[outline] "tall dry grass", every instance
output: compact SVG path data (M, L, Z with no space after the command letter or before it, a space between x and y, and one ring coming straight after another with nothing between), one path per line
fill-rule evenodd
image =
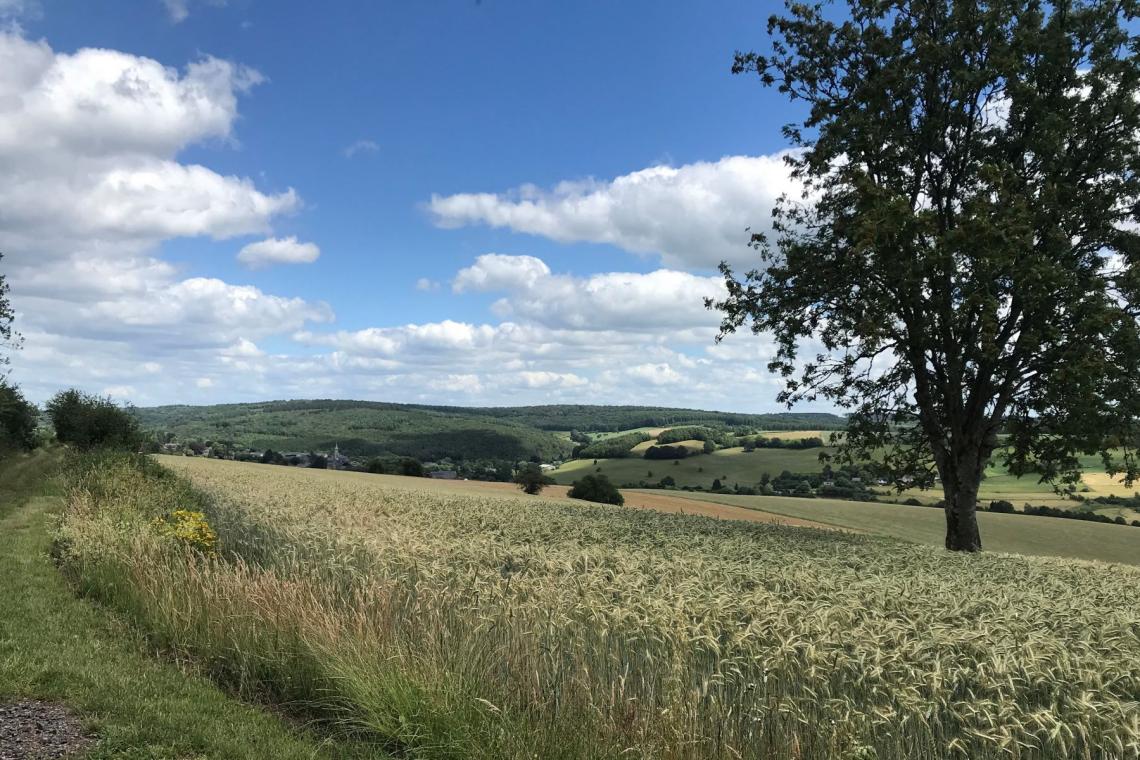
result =
M195 487L138 461L102 461L73 471L70 511L59 530L60 559L78 588L129 614L171 653L185 653L232 689L287 704L343 730L373 737L388 749L414 757L877 758L1134 758L1140 756L1140 572L1136 568L1007 556L966 557L869 537L496 496L466 495L417 488L415 481L189 459L168 460ZM155 515L180 507L205 511L220 538L215 558L157 535L150 526Z

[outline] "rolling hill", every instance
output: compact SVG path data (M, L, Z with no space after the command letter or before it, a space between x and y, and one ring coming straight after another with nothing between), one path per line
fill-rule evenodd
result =
M434 406L346 400L296 400L203 406L178 405L136 409L144 430L173 433L179 440L223 441L244 447L290 451L329 450L336 444L349 456L400 455L423 459L494 459L515 460L537 456L545 462L569 457L573 445L560 431L606 432L645 426L696 424L771 429L840 428L844 420L831 414L776 414L754 415L658 407L574 405L556 405L521 407L474 407Z

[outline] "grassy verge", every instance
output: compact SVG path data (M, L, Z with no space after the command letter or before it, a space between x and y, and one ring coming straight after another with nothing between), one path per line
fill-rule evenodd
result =
M59 453L49 451L0 461L0 576L4 587L0 597L0 699L35 698L67 703L78 711L100 738L88 758L337 758L366 756L358 749L302 731L276 715L231 698L205 678L148 656L146 641L109 612L74 596L49 559L48 517L63 506L50 476L59 464Z

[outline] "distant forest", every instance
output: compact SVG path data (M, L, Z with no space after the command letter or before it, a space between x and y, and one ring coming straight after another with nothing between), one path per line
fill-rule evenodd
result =
M516 460L536 457L545 462L569 457L574 444L554 431L607 432L637 428L690 424L761 430L836 429L843 427L843 419L835 415L810 413L755 415L660 407L583 405L552 405L521 407L455 407L344 400L296 400L202 406L182 405L140 408L136 411L144 430L172 435L182 441L217 441L240 447L286 451L327 451L335 445L352 457L399 455L425 460L505 459Z

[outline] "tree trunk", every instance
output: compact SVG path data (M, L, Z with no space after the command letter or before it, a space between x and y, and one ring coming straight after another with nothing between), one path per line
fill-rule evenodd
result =
M980 470L969 469L965 472L961 472L957 478L944 479L946 527L945 547L949 550L956 551L977 552L983 549L976 515L977 499L981 476Z

